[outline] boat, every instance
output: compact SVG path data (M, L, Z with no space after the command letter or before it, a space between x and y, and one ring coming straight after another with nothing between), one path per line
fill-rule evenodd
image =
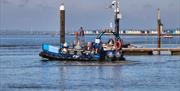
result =
M103 43L101 40L101 36L105 34L107 32L105 31L98 35L93 43L89 42L84 47L80 46L80 41L75 45L74 46L70 46L66 43L60 46L53 46L49 44L43 44L42 47L42 52L38 55L49 60L70 61L120 61L125 60L124 55L123 57L122 47L124 46L122 40L116 33L117 32L110 32L116 37L113 39L111 39L107 42L109 43Z
M63 33L65 32L64 27L62 30L62 35L60 35L60 38L62 38L62 41L59 42L62 43L58 46L54 46L49 44L43 44L42 47L42 52L38 55L49 60L70 61L124 61L125 59L122 51L122 47L126 45L123 44L123 40L119 37L119 21L121 17L120 16L120 12L116 10L119 10L119 5L118 7L119 2L115 1L113 1L111 6L113 6L115 11L115 29L113 29L117 32L110 31L110 32L105 30L98 34L94 42L91 42L85 43L84 39L84 32L82 26L80 29L80 33L76 32L75 35L75 42L70 44L67 44L65 41L64 35ZM102 35L109 33L110 33L115 36L113 39L108 39L110 40L106 43L107 42L102 42L101 37ZM64 9L64 4L62 4L60 8L60 9L62 12L62 17L66 14L63 13ZM66 26L63 24L65 23L63 17L61 23L61 27L62 27ZM77 37L80 36L80 38Z

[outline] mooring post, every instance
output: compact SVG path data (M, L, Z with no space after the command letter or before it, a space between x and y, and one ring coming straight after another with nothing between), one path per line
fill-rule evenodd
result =
M65 42L65 11L64 4L61 4L60 9L60 44L64 44Z
M161 33L163 24L162 26L161 22L160 13L160 9L158 7L157 16L157 31L158 35L157 33L158 36L157 45L158 43L157 47L160 48L161 48ZM158 55L160 55L160 51L158 51Z

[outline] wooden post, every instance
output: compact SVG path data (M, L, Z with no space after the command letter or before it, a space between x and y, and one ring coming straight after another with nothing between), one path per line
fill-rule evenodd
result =
M157 33L158 36L157 45L158 43L157 48L161 48L161 27L162 27L160 15L160 9L158 7L157 16L157 31L158 35ZM160 51L158 51L158 55L160 55Z
M65 42L65 11L64 4L61 4L60 9L60 44L66 43Z

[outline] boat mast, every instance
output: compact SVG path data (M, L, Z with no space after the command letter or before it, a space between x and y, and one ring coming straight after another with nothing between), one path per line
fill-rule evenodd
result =
M112 3L113 9L114 7L115 19L114 17L115 23L115 31L118 35L117 36L119 37L119 29L120 25L119 27L119 22L122 17L120 13L119 2L116 0L114 0Z

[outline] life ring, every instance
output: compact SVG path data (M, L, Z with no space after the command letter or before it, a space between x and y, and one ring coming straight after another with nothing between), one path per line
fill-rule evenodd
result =
M115 46L116 50L120 50L122 46L122 45L121 41L117 41Z

